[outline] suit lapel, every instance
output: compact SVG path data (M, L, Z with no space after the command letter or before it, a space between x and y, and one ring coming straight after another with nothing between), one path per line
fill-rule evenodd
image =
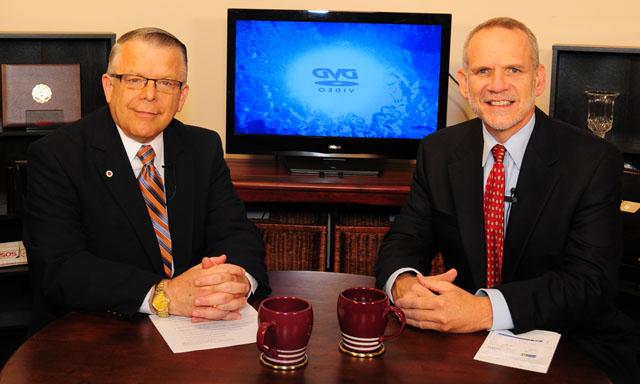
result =
M128 218L148 257L156 272L162 273L161 257L156 236L149 218L146 207L125 150L114 123L109 115L109 110L105 108L105 115L97 126L89 128L95 132L91 141L91 156L94 162L96 170L124 214Z
M547 125L548 117L536 108L536 123L526 150L516 187L518 202L512 205L505 239L502 278L503 282L508 282L512 280L529 238L538 221L539 217L559 178L557 167L554 166L559 157L558 146L555 136L555 131Z
M460 234L472 273L474 282L477 287L484 286L486 270L483 222L482 200L483 190L483 169L481 163L483 143L481 124L479 120L474 120L471 124L466 135L454 152L454 159L449 165L449 179L452 191Z
M189 268L192 255L191 241L193 230L194 205L193 203L196 179L195 173L196 169L193 154L187 151L182 136L179 135L178 128L181 123L174 119L164 132L165 164L165 187L168 205L169 223L172 240L175 274L181 273Z

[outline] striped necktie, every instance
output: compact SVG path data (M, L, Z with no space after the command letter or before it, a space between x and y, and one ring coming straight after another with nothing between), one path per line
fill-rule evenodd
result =
M501 283L501 268L503 260L504 228L504 202L505 180L505 171L503 163L506 148L498 143L491 150L495 162L489 174L485 188L484 199L484 217L486 240L487 282L487 288L492 288Z
M171 268L173 263L171 238L168 223L168 218L163 181L154 164L155 154L153 147L149 145L142 145L136 155L141 161L143 166L138 178L139 186L146 204L157 238L162 259L164 272L167 277L171 277L173 273Z

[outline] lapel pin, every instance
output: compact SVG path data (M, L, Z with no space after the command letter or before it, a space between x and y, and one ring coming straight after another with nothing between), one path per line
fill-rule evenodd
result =
M111 178L113 176L113 172L111 170L107 170L105 173L105 174L107 178Z

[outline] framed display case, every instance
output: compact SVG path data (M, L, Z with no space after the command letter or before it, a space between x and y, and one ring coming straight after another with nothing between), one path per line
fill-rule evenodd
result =
M571 45L552 45L553 54L550 84L551 88L549 112L551 116L587 130L587 102L586 91L610 91L619 93L614 106L613 127L604 137L618 146L628 163L636 168L640 168L639 160L640 156L640 48L583 46Z

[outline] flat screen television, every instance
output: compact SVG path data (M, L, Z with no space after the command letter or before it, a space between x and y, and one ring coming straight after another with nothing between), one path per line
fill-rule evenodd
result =
M451 14L238 9L228 9L226 151L233 154L270 154L286 156L289 169L294 172L378 173L378 164L370 159L408 159L415 158L418 142L427 135L445 126L450 44Z

